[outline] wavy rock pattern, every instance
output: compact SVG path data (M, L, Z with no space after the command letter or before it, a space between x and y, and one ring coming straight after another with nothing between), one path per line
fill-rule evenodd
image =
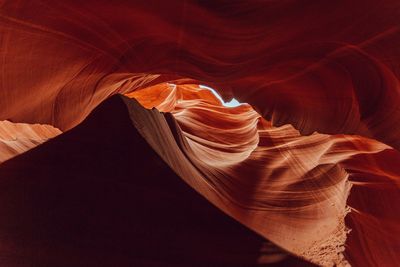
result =
M399 27L400 5L398 1L247 1L240 2L222 1L217 3L192 1L61 1L18 1L0 0L0 119L15 122L49 124L64 131L75 127L101 102L117 92L137 99L146 107L172 113L166 119L156 111L149 114L136 108L147 119L136 123L144 137L178 175L210 201L239 221L288 251L321 265L350 264L357 266L399 266L400 226L399 157L400 141L399 80L400 72ZM37 137L28 135L29 141L10 144L6 139L1 144L6 146L0 161L22 152L59 132L53 129L46 133L34 125L18 128L6 122L4 130L26 135L30 126L38 133ZM217 89L225 99L236 98L249 104L230 109L223 107L209 91L198 89L200 83ZM347 228L352 229L346 239Z
M10 267L47 266L73 267L129 267L133 266L148 267L182 267L186 266L201 267L218 266L227 267L296 266L314 266L281 250L254 232L222 212L185 183L155 152L140 135L133 125L126 105L120 96L114 96L102 103L78 126L31 150L0 165L0 265ZM135 108L147 114L138 103L128 99ZM133 118L140 118L140 113L136 113Z
M49 125L42 125L36 124L34 125L22 123L14 123L7 121L0 121L0 163L5 161L30 149L49 140L49 139L61 134L61 131Z
M399 121L399 51L396 43L399 39L399 3L395 1L314 2L310 1L249 1L234 3L223 1L217 4L192 1L160 3L160 1L97 1L92 0L84 2L66 1L57 4L52 1L2 1L0 14L2 43L2 82L0 119L52 124L61 129L69 129L83 119L94 106L113 93L131 91L157 79L165 81L175 77L192 78L218 88L225 97L234 94L236 98L248 103L278 126L289 122L306 134L316 131L333 134L344 133L358 134L374 138L396 148L400 146L398 137L400 129L395 122Z
M163 84L129 94L128 96L138 99L147 108L154 106L161 111L172 113L178 124L178 128L172 126L177 144L175 146L172 137L165 137L168 133L168 125L162 122L157 112L137 125L152 146L176 172L194 188L216 205L241 222L285 249L323 266L347 265L343 255L347 231L344 220L349 210L354 210L349 216L354 231L347 243L347 255L357 265L367 265L375 262L393 264L399 260L394 251L399 241L398 237L391 236L392 231L399 231L398 226L392 224L399 219L390 207L385 209L380 216L387 217L387 227L380 229L384 235L378 235L365 229L380 220L378 214L372 213L364 203L369 202L371 206L386 206L389 202L399 203L399 191L398 187L400 170L392 168L391 177L382 174L381 183L391 189L386 192L390 201L381 198L379 194L386 190L369 193L368 187L385 168L376 160L387 153L399 158L400 153L384 144L360 136L315 134L303 137L299 132L289 125L275 127L261 117L247 104L234 108L226 108L207 90L202 89L195 85L181 85ZM348 208L346 204L351 186L357 200L350 199ZM387 242L387 247L380 249L375 249L376 244ZM185 166L194 165L194 170L187 171ZM177 158L177 152L180 148L184 152ZM368 254L370 258L359 257L364 254ZM360 175L365 182L358 182ZM353 163L355 158L362 162Z

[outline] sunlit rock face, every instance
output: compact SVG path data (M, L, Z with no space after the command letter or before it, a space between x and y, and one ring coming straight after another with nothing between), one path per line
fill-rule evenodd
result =
M14 123L7 121L0 121L0 163L5 161L34 147L62 133L61 131L49 125L30 124L20 123Z
M291 126L274 127L246 104L231 108L225 107L210 91L195 85L179 85L165 83L126 95L135 98L147 108L154 107L160 111L171 113L179 128L171 127L177 144L162 135L168 135L167 125L160 129L157 122L146 126L144 122L138 123L137 128L142 130L143 134L154 148L184 180L213 203L244 224L280 246L317 264L327 266L348 264L342 252L357 265L369 263L385 255L381 260L387 264L398 261L397 257L388 255L388 249L395 248L399 241L398 237L391 236L391 231L398 232L391 223L398 220L396 207L380 210L380 216L373 207L384 206L399 202L398 180L400 172L393 164L390 176L380 174L386 172L382 158L385 154L399 159L400 155L397 151L379 142L359 136L315 134L303 136ZM345 216L350 211L354 211L346 216L352 225L350 238L346 241L346 235L350 230L345 223ZM372 230L377 221L384 226L379 228L381 235ZM369 258L359 256L363 249L370 250ZM387 189L370 190L376 182ZM388 244L384 249L375 249L376 244L384 242ZM355 197L348 198L351 189ZM187 171L188 165L193 165L192 170Z
M400 130L399 51L400 31L399 27L400 7L398 1L247 1L240 2L224 1L218 3L191 1L11 1L0 1L0 120L6 120L0 124L0 163L78 125L102 102L117 93L136 99L146 110L127 101L133 125L155 151L180 178L222 211L282 249L319 265L400 266L400 153ZM208 88L214 88L224 99L224 103ZM227 105L233 97L239 102L232 106Z

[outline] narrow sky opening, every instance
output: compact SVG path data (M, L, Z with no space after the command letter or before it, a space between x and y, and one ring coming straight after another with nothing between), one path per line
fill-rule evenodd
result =
M200 85L199 87L205 89L210 90L219 100L222 104L223 106L228 107L236 107L241 105L243 103L241 103L237 100L234 98L229 102L225 102L215 89L212 88L204 85Z

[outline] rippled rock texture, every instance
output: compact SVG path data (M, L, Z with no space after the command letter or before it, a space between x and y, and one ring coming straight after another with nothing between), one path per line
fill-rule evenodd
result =
M323 266L398 266L400 262L400 109L399 69L400 65L400 3L396 1L144 1L18 1L2 0L0 6L0 161L2 203L0 225L5 266L29 266L30 261L41 266L60 266L66 256L74 266L99 266L91 255L103 255L105 251L113 251L107 259L99 262L107 266L126 264L148 264L154 255L154 266L197 264L200 255L189 237L200 238L194 229L205 233L201 249L208 255L201 264L228 264L242 266L280 262L284 264L308 264L295 257ZM137 238L122 221L133 223L127 202L117 215L101 196L117 193L112 191L114 174L116 187L132 179L131 189L154 176L174 177L176 185L166 188L161 179L145 185L139 202L131 205L143 210L136 228L150 224L146 231L159 231L157 237L135 239L135 247L147 255L142 263L118 235ZM166 229L176 222L166 220L170 211L175 216L179 209L191 219L186 224L178 219L186 237L175 244L189 244L185 253L160 252L160 246L167 245L171 237ZM218 217L232 227L223 236L221 244L231 244L249 238L249 245L221 251L218 257L210 252L218 231L226 227L212 220ZM88 127L87 116L110 97L118 100L126 112L117 114L104 110L94 120L100 122ZM187 185L190 192L180 198L162 199L157 197ZM244 104L228 108L204 85L215 88L226 101L235 98ZM204 225L194 226L205 206L216 214ZM90 193L90 184L98 180L104 182L101 190ZM113 125L129 113L129 126ZM62 207L53 221L43 214ZM72 232L73 241L60 233L76 227L81 230ZM158 160L146 163L145 154L154 154ZM236 258L231 251L242 251L246 256ZM203 204L187 206L193 197ZM83 250L76 250L70 243L77 242ZM102 222L97 229L92 222L95 218ZM154 252L150 251L149 243L158 245ZM152 174L162 164L163 171ZM69 194L79 196L70 202ZM53 141L38 145L58 135ZM128 166L116 168L124 161ZM86 221L78 222L83 213ZM89 217L92 205L95 215ZM31 250L38 243L38 251ZM41 236L35 236L35 228Z

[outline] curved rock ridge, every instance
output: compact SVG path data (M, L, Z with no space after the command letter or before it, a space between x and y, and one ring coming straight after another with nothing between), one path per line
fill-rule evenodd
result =
M277 126L290 123L303 133L357 134L376 139L398 149L400 128L398 124L400 117L399 65L400 55L397 43L400 39L398 18L400 14L398 1L363 0L334 2L318 1L223 1L215 3L192 1L175 1L139 0L132 2L121 0L111 2L103 0L90 0L83 3L71 0L55 3L51 1L5 0L0 3L1 66L0 118L20 122L51 124L63 130L69 129L80 122L96 106L111 94L129 92L157 81L168 81L178 78L189 78L218 89L225 98L233 95L239 100L250 104L263 116Z
M175 172L206 198L234 218L286 250L321 265L350 264L357 266L400 266L399 252L400 212L399 179L400 121L400 49L400 2L395 0L313 1L204 1L114 0L61 1L39 0L2 0L0 6L0 119L20 123L51 125L63 131L72 129L83 121L95 107L113 95L120 93L136 98L146 107L168 112L165 119L155 111L144 116L138 130ZM0 162L35 145L50 136L11 143L6 139L0 144L4 149ZM213 87L227 100L234 98L247 103L228 110L209 92L199 89L198 84ZM15 129L7 123L5 129Z
M20 123L14 123L7 121L0 121L0 163L1 163L30 149L62 133L60 130L49 125L30 124Z
M170 112L174 118L167 116L168 125L157 111L148 112L139 122L134 120L136 126L152 146L179 175L206 198L230 215L275 243L289 251L323 266L344 265L348 264L343 254L356 266L371 266L375 263L394 265L400 260L395 252L400 239L390 234L399 231L399 218L392 208L385 208L383 219L377 213L371 213L366 202L373 206L387 207L391 203L400 203L400 169L390 165L389 169L381 162L387 153L400 158L400 153L384 144L361 136L314 134L304 137L290 125L274 127L246 104L235 108L224 107L212 93L195 85L162 84L126 95L136 99L148 108L154 107L161 111ZM380 182L384 188L373 194L376 176L380 176ZM379 221L384 226L379 229L385 235L379 235L370 228ZM387 246L377 249L375 245L387 242ZM132 118L141 111L133 107ZM387 199L382 199L379 193L388 193ZM346 237L349 230L354 230L347 242ZM347 201L351 189L355 197ZM345 223L346 214L350 228ZM366 253L370 257L362 257ZM354 212L347 215L350 210Z
M0 165L0 264L6 267L51 266L66 267L129 267L133 266L148 267L207 267L211 266L232 267L291 266L305 267L314 265L289 254L222 212L189 186L162 160L142 137L132 123L127 107L121 97L114 96L102 103L78 126ZM143 114L150 113L133 100L125 99L140 112L133 112L136 120L144 119Z

